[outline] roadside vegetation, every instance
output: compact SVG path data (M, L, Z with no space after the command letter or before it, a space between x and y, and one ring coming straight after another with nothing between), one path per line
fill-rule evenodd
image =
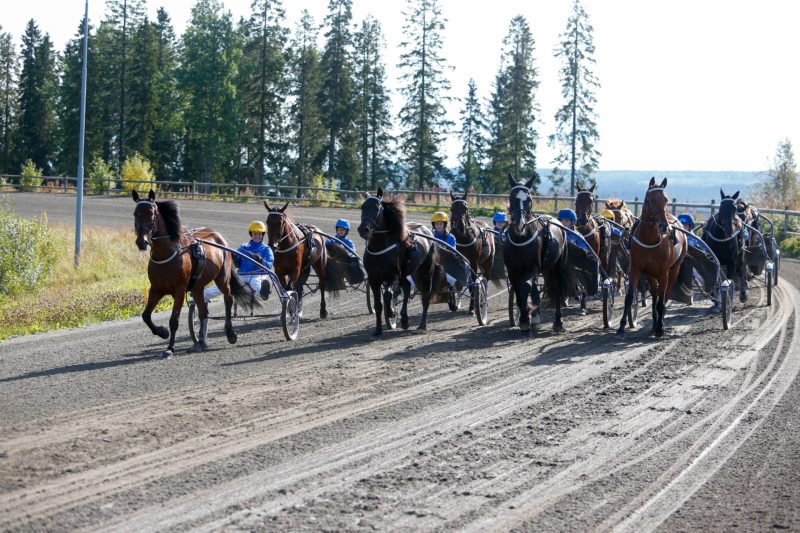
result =
M15 215L6 204L0 204L0 340L14 336L49 330L77 327L106 320L127 318L141 314L144 304L144 292L148 284L146 270L148 253L140 253L134 245L132 232L118 229L84 228L81 267L74 267L74 230L65 226L47 224L46 216L37 220L24 219ZM165 298L158 309L171 307L171 298Z

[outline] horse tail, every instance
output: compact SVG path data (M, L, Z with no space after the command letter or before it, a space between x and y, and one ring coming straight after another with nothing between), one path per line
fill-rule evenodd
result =
M231 273L230 284L231 294L238 305L243 311L248 312L255 308L260 308L261 304L254 291L248 284L244 282L236 271L232 269Z

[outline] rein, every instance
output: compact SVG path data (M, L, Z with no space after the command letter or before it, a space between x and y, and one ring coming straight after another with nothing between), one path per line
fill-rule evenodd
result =
M275 244L274 249L274 253L279 254L287 253L296 249L302 244L303 239L298 240L288 248L284 249L280 249L279 247L282 242L289 237L295 235L299 230L294 222L285 218L285 214L279 211L272 211L268 213L267 217L275 215L279 215L283 220L281 227L281 234L278 241ZM285 233L284 229L288 222L291 231Z

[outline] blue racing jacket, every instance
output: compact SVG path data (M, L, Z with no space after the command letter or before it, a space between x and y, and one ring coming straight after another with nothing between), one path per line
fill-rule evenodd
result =
M326 244L336 244L340 245L345 244L348 248L354 252L356 252L356 247L354 243L349 238L345 236L345 237L330 238L326 240Z
M435 238L445 242L453 247L457 246L456 245L456 240L454 236L450 233L446 231L439 233L434 230L433 235Z
M274 256L272 250L262 242L258 243L251 240L246 244L241 245L238 249L239 252L252 257L270 269L273 269ZM255 274L264 273L264 270L253 262L240 257L239 274Z

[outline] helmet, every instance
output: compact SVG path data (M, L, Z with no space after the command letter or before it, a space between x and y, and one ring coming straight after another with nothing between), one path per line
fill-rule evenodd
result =
M616 219L615 218L615 214L610 210L606 209L600 212L601 217L612 220Z
M348 220L344 219L338 219L335 224L335 228L343 228L349 231L350 229L350 224Z
M573 222L577 220L577 216L575 212L571 209L563 209L559 211L557 218L560 219L565 219L573 221Z
M264 223L256 220L251 222L248 227L248 233L266 233L266 227Z
M695 222L693 218L690 214L686 213L685 213L678 216L678 219L682 224L687 225L694 228Z
M443 222L447 223L448 221L448 215L444 212L440 211L436 211L432 216L431 222L433 223L438 222Z
M492 220L494 223L501 222L505 222L507 221L507 217L506 213L502 212L496 212L493 216Z

